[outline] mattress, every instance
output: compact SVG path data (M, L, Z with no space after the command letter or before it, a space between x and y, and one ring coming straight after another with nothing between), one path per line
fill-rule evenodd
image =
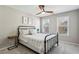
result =
M33 50L37 51L37 52L42 53L44 52L44 40L46 35L48 35L48 34L42 34L42 33L39 33L39 34L33 34L33 35L21 35L19 36L19 41L20 41L20 43L21 43L33 49ZM55 37L56 37L56 35L51 35L46 38L46 41L47 41L47 52L50 48L57 41ZM53 38L53 41L49 40L50 39ZM53 37L54 37L54 38Z

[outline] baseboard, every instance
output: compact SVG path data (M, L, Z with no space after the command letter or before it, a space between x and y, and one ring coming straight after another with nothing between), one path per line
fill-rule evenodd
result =
M67 41L63 41L68 43L70 44L77 45L79 45L78 43L69 42Z

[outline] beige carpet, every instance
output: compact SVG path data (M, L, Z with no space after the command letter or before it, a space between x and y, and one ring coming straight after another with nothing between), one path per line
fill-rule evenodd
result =
M56 46L52 48L49 52L49 54L79 54L79 45L75 45L67 42L61 41L58 47ZM19 45L18 48L13 49L11 50L7 50L7 48L2 49L0 50L0 54L34 54L36 53L22 45Z
M27 48L21 45L18 46L18 47L11 50L8 50L7 47L0 50L0 54L33 54L34 52Z

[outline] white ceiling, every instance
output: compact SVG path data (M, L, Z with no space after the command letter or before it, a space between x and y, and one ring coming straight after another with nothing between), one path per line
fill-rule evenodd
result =
M45 5L45 10L48 11L53 11L55 13L53 14L65 12L77 9L79 9L79 5ZM8 7L14 8L21 11L31 14L37 16L36 14L39 12L40 12L40 10L37 5L9 5ZM39 17L51 15L49 14L42 14L38 15Z

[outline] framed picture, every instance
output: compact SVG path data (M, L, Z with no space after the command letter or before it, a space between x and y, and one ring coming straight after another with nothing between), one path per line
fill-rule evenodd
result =
M29 17L23 16L22 17L22 24L29 24Z

